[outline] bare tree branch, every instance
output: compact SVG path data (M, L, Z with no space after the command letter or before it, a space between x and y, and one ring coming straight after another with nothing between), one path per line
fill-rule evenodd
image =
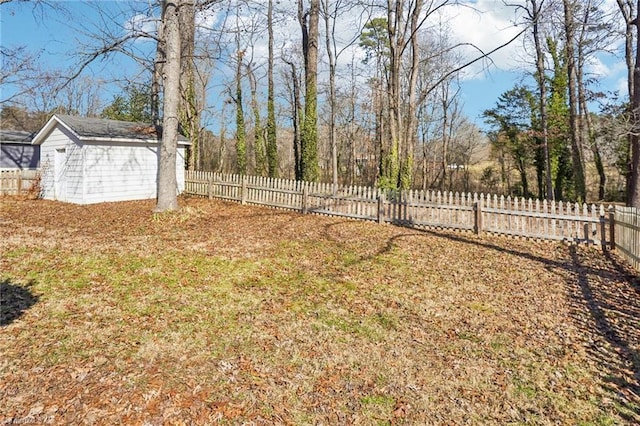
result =
M453 75L466 68L483 59L489 58L489 56L503 48L509 45L520 37L527 29L523 29L516 35L506 42L485 53L478 47L473 44L469 43L461 43L461 45L467 45L473 47L483 54L449 71L442 76L424 93L425 97L443 82Z

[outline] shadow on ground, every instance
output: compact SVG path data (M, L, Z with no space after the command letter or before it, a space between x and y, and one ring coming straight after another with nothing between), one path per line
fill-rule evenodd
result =
M38 302L39 298L31 292L31 288L34 282L30 282L25 285L14 284L9 279L0 281L0 326L7 326L17 319L26 311Z
M612 401L622 417L632 423L640 424L640 279L629 268L622 264L610 252L605 252L603 258L594 261L581 254L574 245L568 250L571 256L573 279L567 281L569 291L574 303L574 318L586 332L590 332L595 335L589 345L589 352L605 373L604 386L614 397Z
M419 233L498 251L538 262L549 270L554 271L564 279L572 311L572 319L582 332L590 358L599 366L603 388L608 391L611 401L604 401L618 412L620 416L631 424L640 424L640 276L613 253L580 248L573 245L566 245L566 259L552 259L494 244L490 241L458 234L436 232L428 230L415 230ZM400 238L417 235L413 232L392 237L378 254L390 251Z
M611 401L603 401L631 424L640 424L640 276L614 254L570 245L563 246L563 256L556 257L541 255L523 249L512 248L504 244L494 244L490 238L481 238L467 234L442 231L434 231L411 227L410 221L404 224L412 230L391 236L376 252L362 257L359 261L366 261L389 252L404 238L414 238L421 235L447 239L451 241L500 252L539 263L542 267L558 275L565 285L566 294L571 307L571 316L566 320L574 322L581 333L580 344L586 345L588 356L599 368L601 385L607 392ZM335 228L353 221L337 219L325 225L325 237L332 241ZM265 211L252 217L272 217L277 214L288 215L292 213ZM296 221L303 216L290 216L289 221Z

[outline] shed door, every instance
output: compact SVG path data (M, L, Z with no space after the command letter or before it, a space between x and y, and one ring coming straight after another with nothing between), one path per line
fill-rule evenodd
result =
M66 152L65 148L55 149L54 165L54 169L53 173L54 177L54 199L62 201L66 201Z

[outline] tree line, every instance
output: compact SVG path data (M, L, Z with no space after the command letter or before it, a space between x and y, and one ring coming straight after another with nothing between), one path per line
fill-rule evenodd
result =
M37 69L33 56L25 46L2 47L3 69L0 84L17 87L10 98L0 100L4 124L9 116L40 120L54 110L163 125L163 155L169 175L175 154L177 131L191 139L188 168L329 182L354 185L372 185L392 189L480 190L550 199L621 199L634 206L640 204L638 137L635 131L640 94L636 94L637 14L640 1L618 0L616 10L607 10L603 0L520 0L505 4L520 32L503 44L483 51L470 40L453 40L450 14L465 1L387 0L351 1L344 0L179 0L118 5L128 9L117 15L98 2L91 5L102 18L92 34L93 42L78 52L74 72ZM462 80L471 69L490 65L492 53L510 43L523 43L522 82L501 95L483 115L488 131L484 132L464 116L461 95ZM625 41L622 54L628 70L628 92L619 97L601 92L588 67L623 34ZM122 84L122 94L100 103L100 88L109 83L83 76L82 71L99 57L126 54L140 65ZM73 14L56 2L39 1L34 4L49 14ZM169 203L159 209L174 208L171 176L165 176ZM489 153L491 160L478 163L481 152ZM154 47L141 52L140 39Z
M621 0L617 2L618 9L606 11L605 2L598 0L565 0L559 1L529 0L514 6L519 10L528 30L524 35L524 41L531 51L526 68L531 84L519 84L501 95L494 108L486 110L483 115L492 130L487 134L501 169L497 172L503 185L511 186L510 177L505 171L505 162L513 164L518 174L518 188L523 195L551 199L566 199L580 201L595 199L625 200L631 205L639 205L638 183L637 138L634 130L638 105L633 103L635 58L633 52L637 52L636 18L639 3ZM603 92L598 85L597 77L589 74L588 65L598 61L598 57L620 39L626 40L623 53L628 72L628 91L620 101L617 94ZM598 105L598 111L591 110L594 105Z

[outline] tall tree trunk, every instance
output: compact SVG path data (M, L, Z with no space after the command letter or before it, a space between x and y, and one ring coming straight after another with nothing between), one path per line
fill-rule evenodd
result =
M236 90L234 100L236 107L236 172L242 175L247 174L247 159L246 136L243 105L242 80L242 67L244 51L239 50L239 40L237 44L238 49L237 56L236 81Z
M292 114L293 136L294 166L295 180L302 180L301 140L300 132L301 126L301 116L303 113L300 98L300 83L298 77L298 72L295 63L285 60L285 62L291 67L292 91Z
M629 196L628 205L633 207L640 208L640 108L640 90L637 89L640 87L640 24L638 15L640 12L640 0L638 0L636 7L636 17L634 21L636 28L636 52L633 73L633 88L632 105L634 130L631 135L630 145L630 177L628 187Z
M576 71L578 95L578 105L580 121L580 133L583 139L586 138L588 145L592 152L595 165L599 180L598 185L598 200L604 200L606 193L606 174L596 135L596 131L588 107L586 89L584 81L584 71L586 59L585 49L589 42L588 38L589 28L592 23L591 12L591 1L589 1L582 15L580 31L577 45L578 55L577 53Z
M151 112L152 124L157 127L161 127L160 108L160 93L162 89L163 70L163 66L165 62L165 46L163 26L163 19L158 22L156 51L152 77L151 92ZM162 13L164 13L164 5L163 9Z
M389 76L387 88L387 92L389 113L389 128L391 143L389 151L383 159L384 168L382 176L383 180L382 184L389 187L397 188L399 184L400 159L402 155L401 151L402 143L401 139L402 135L402 123L400 83L401 77L401 60L403 44L404 44L402 27L403 11L404 2L401 0L387 0L387 27L389 42Z
M637 20L637 14L640 7L640 0L636 6L633 0L617 0L618 7L625 22L625 61L627 68L627 87L630 107L629 114L634 120L636 114L633 106L635 94L636 83L640 83L636 81L636 68L639 64L635 60L633 52L634 46L634 26L636 26L636 32L638 31ZM633 205L631 201L634 187L633 178L633 165L632 156L634 140L633 131L627 133L627 140L629 156L627 159L627 172L626 176L627 196L627 205ZM636 38L636 43L640 42ZM636 58L638 53L636 50Z
M303 39L303 50L305 66L305 110L302 127L301 138L302 180L313 182L318 180L320 176L318 161L317 124L317 81L319 26L319 0L309 0L309 10L305 12L302 5L303 0L298 0L298 10Z
M274 178L278 177L278 164L277 141L275 112L274 77L273 79L274 59L274 46L273 23L273 0L269 0L268 7L268 61L268 87L267 110L267 139L266 146L267 152L268 176Z
M178 209L177 194L176 163L179 120L178 113L180 99L180 51L181 47L180 36L179 11L182 4L182 0L173 1L163 1L163 11L162 16L166 63L163 70L164 78L163 124L162 139L159 148L159 158L157 204L154 211L159 212Z
M265 175L268 171L266 147L263 129L261 123L260 110L257 95L257 83L254 72L249 64L247 64L246 69L250 84L251 94L251 107L254 119L254 150L255 174L261 176Z
M598 189L598 200L604 200L606 195L606 174L603 161L597 141L591 118L587 114L586 118L587 124L587 132L592 152L594 157L594 161L599 178Z
M185 0L180 9L179 14L181 37L181 66L180 79L181 85L180 89L181 93L180 118L181 127L191 143L188 152L187 163L189 170L195 170L197 163L199 146L200 126L200 101L197 96L195 78L194 48L195 48L195 0Z
M390 145L387 136L387 126L385 126L385 112L386 108L385 99L389 99L383 94L382 85L382 73L379 62L376 68L377 77L375 81L372 85L372 102L375 114L375 133L374 137L376 150L376 163L378 167L377 174L377 180L380 184L381 179L387 179L386 162L386 158L390 150Z
M218 166L215 170L220 173L226 172L225 171L226 141L226 128L227 124L226 117L226 102L223 102L222 107L221 115L220 132L220 143L218 153Z
M405 145L402 151L405 155L402 159L400 173L400 187L403 189L408 189L412 186L414 149L416 145L416 138L418 123L417 114L418 106L417 87L419 72L420 55L419 50L418 32L423 4L423 0L415 0L412 5L410 20L410 43L411 63L408 88L408 101L406 113L407 117L403 140Z
M572 0L563 0L564 14L564 25L566 41L565 47L566 55L568 79L569 107L569 119L570 129L573 176L575 195L578 201L582 202L586 201L586 189L582 150L579 133L578 116L577 78L576 71L575 42L575 23L573 18L574 14L575 4Z
M356 105L357 101L356 88L356 82L355 67L353 63L354 59L352 57L350 94L349 105L350 110L349 113L349 141L350 147L349 176L350 176L349 183L351 185L355 185L358 174L358 168L356 144ZM365 163L365 167L369 166ZM366 161L368 161L367 157Z
M634 92L634 68L635 66L633 53L634 45L634 29L635 21L634 14L636 13L636 9L633 0L617 0L617 4L625 22L625 61L627 68L627 89L630 101Z
M335 82L336 68L336 63L335 53L332 47L331 36L334 35L334 30L330 24L329 0L323 0L325 31L325 41L329 66L329 106L330 110L329 125L329 135L331 151L332 181L334 194L337 190L338 184L338 174L337 147L335 125L335 120L336 86Z
M448 90L448 86L442 86L442 100L441 98L442 108L442 157L441 162L442 176L438 186L440 190L446 190L446 182L448 175L448 149L449 135L448 131L449 127L449 117Z
M538 90L538 97L540 112L540 116L542 135L543 150L545 166L546 193L546 197L549 201L554 199L554 195L551 172L551 158L549 146L548 125L546 84L545 73L544 55L540 33L540 21L542 17L542 7L545 0L529 0L531 7L529 11L529 17L533 25L533 33L536 55L536 66Z

